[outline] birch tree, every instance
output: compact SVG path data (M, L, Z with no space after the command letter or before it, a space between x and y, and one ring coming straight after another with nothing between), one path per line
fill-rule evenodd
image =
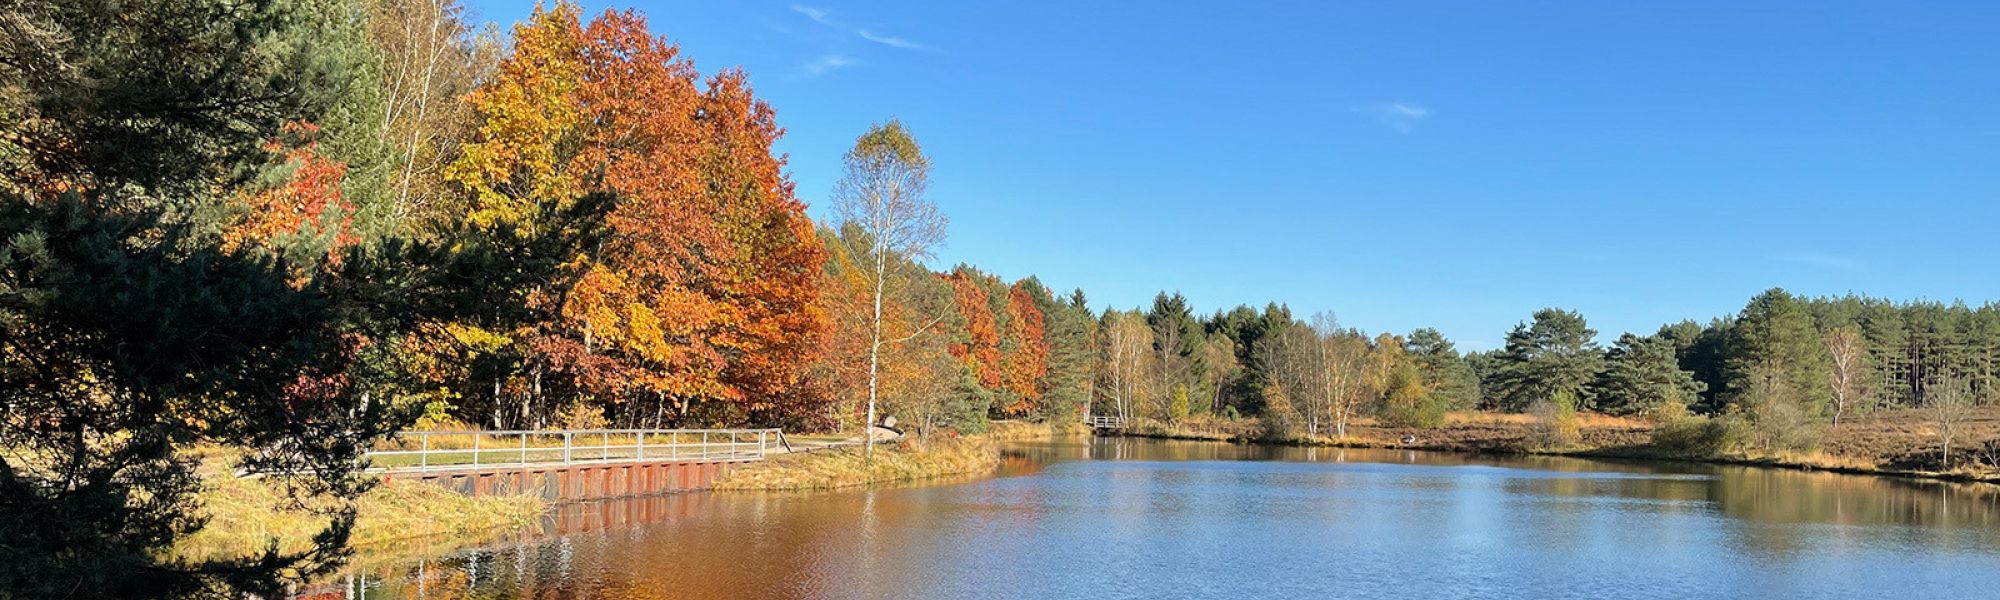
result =
M1868 392L1864 383L1867 379L1868 361L1867 352L1861 332L1853 327L1842 327L1827 331L1823 336L1830 359L1829 383L1832 426L1837 428L1845 412L1856 409Z
M1357 331L1339 329L1329 315L1322 325L1316 317L1315 328L1321 330L1320 368L1324 371L1324 387L1323 391L1335 434L1338 438L1345 439L1348 423L1360 410L1369 393L1364 375L1369 355L1368 343Z
M439 205L449 196L442 170L455 159L460 142L470 138L478 124L470 104L462 101L497 65L499 46L497 31L475 32L467 23L466 10L459 0L374 0L368 5L368 33L381 53L384 114L380 132L393 153L390 178L393 218L396 223L437 221L448 217L454 207Z
M1949 470L1951 466L1951 450L1954 443L1963 431L1967 422L1972 415L1975 398L1968 379L1958 376L1942 376L1926 383L1925 395L1927 402L1925 412L1931 421L1936 436L1942 444L1940 470Z
M1104 339L1101 396L1111 403L1111 408L1121 420L1128 420L1134 417L1134 408L1147 397L1146 391L1151 375L1153 336L1141 315L1131 313L1113 312L1106 315L1102 329Z
M877 418L882 337L882 308L885 297L889 255L896 254L914 260L930 257L935 246L943 242L948 222L945 216L926 197L930 161L914 138L899 121L893 120L870 128L844 157L845 171L834 192L833 199L839 220L864 232L869 248L857 254L867 257L870 266L865 270L872 293L872 315L869 320L870 334L866 423L864 433L866 452L872 454L873 431ZM923 328L909 335L922 335Z
M1224 392L1241 373L1242 367L1237 358L1237 350L1235 342L1225 335L1217 334L1209 337L1202 350L1208 370L1209 386L1204 392L1210 396L1207 407L1207 414L1219 414L1225 401Z

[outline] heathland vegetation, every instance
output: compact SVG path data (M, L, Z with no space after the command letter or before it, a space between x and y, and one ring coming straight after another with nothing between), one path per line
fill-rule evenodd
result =
M850 433L892 415L909 434L908 449L841 454L744 487L829 487L979 468L991 441L957 441L1000 417L1060 425L1109 414L1161 434L1340 444L1424 444L1468 450L1638 451L1698 458L1813 457L1893 470L1991 472L2000 456L1989 408L2000 395L2000 307L1759 293L1737 314L1621 336L1604 348L1580 313L1547 308L1514 329L1498 351L1463 353L1436 330L1364 333L1323 314L1299 320L1282 303L1200 313L1179 294L1162 293L1147 307L1093 311L1082 291L1056 292L1032 276L1011 281L973 266L929 267L948 222L925 194L931 161L908 128L892 119L858 134L824 222L811 220L773 146L784 130L740 69L703 71L633 11L586 16L570 2L551 2L505 34L474 27L455 0L12 0L0 12L0 405L0 589L21 597L134 597L263 592L336 567L350 543L410 529L357 516L370 505L406 513L439 499L374 484L351 467L367 447L410 427L490 428L767 426ZM313 517L269 526L231 520L226 509L294 501ZM246 525L303 543L243 545L216 537ZM506 523L518 510L454 508Z

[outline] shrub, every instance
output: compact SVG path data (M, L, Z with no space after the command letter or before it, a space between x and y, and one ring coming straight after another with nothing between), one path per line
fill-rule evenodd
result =
M1183 421L1189 416L1190 402L1188 389L1185 384L1176 384L1172 391L1167 409L1168 422L1177 423Z
M1261 432L1260 437L1267 440L1278 441L1292 440L1298 438L1298 419L1297 414L1288 396L1281 386L1275 385L1267 385L1265 391L1266 407L1259 419Z
M600 408L578 401L570 404L558 413L554 419L558 429L575 430L582 430L605 429L609 427L609 422Z
M1784 451L1803 452L1817 448L1820 444L1823 432L1810 413L1797 403L1781 398L1770 398L1753 404L1749 411L1752 435L1758 447L1771 451Z
M1444 425L1448 400L1430 392L1423 384L1413 365L1406 365L1397 369L1391 374L1382 415L1383 424L1395 427L1412 427L1430 429L1438 428Z
M1534 429L1535 441L1540 448L1556 448L1574 446L1580 442L1580 424L1576 407L1577 400L1574 392L1564 390L1554 395L1551 399L1533 402L1528 411L1537 418Z
M1652 445L1659 451L1667 455L1692 458L1713 457L1733 450L1742 442L1744 423L1736 415L1713 418L1697 415L1686 415L1663 423L1652 433Z

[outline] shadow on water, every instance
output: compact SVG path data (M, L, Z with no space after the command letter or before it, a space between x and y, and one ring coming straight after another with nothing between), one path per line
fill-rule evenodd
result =
M1388 450L1278 447L1158 440L1082 438L1012 445L996 478L809 494L686 494L568 504L550 511L539 524L497 542L416 560L370 561L300 598L478 598L995 597L1090 597L1107 582L1123 582L1133 593L1210 595L1182 587L1213 579L1270 595L1347 590L1388 598L1429 594L1529 597L1475 592L1516 587L1555 597L1564 586L1655 578L1678 585L1668 597L1722 597L1768 591L1841 596L1925 589L1947 595L2000 585L1992 557L2000 554L2000 487L1737 466ZM1954 568L1966 560L1986 567L1980 576L1904 581L1879 576L1884 556ZM1302 578L1253 559L1266 553L1341 566ZM1876 579L1854 582L1791 579L1801 568L1875 570ZM1431 583L1369 588L1411 577Z

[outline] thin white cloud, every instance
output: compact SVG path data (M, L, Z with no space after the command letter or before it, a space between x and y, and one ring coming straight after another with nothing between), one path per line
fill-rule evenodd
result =
M828 10L801 4L794 4L790 7L795 11L820 24L832 27L841 27L830 19Z
M1414 128L1416 124L1427 117L1431 111L1426 107L1406 102L1391 102L1379 104L1353 107L1352 110L1372 117L1383 124L1407 134Z
M789 7L795 12L825 27L838 30L844 34L857 36L867 41L896 48L910 50L924 50L926 46L910 39L882 33L875 30L853 26L834 18L830 10L803 4L793 4Z
M804 69L809 75L816 76L835 70L851 66L856 63L850 58L839 54L828 54L820 57L804 65Z
M910 40L903 38L878 34L866 29L862 29L857 32L859 36L869 41L897 48L917 50L924 49L922 45Z

